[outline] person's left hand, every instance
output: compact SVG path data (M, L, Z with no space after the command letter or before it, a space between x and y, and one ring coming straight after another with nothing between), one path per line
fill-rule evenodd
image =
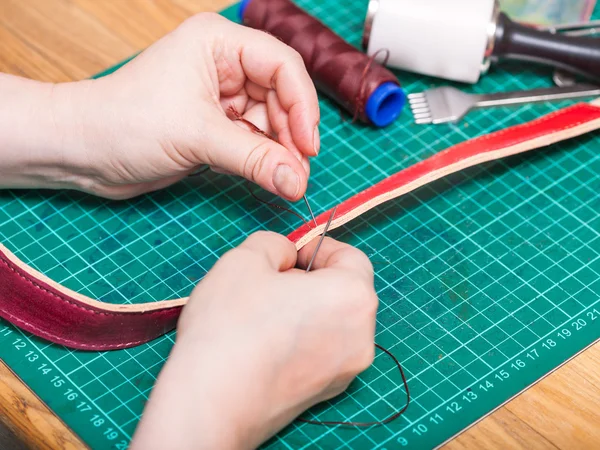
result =
M70 99L77 116L78 145L61 156L78 172L73 178L76 188L109 198L122 199L165 187L185 177L207 163L216 170L243 176L271 192L290 200L299 200L306 191L309 168L308 157L317 155L320 143L318 130L319 108L315 88L298 53L268 34L235 24L216 14L201 14L187 20L179 28L156 43L112 75L96 80L55 86L53 95ZM268 133L275 133L281 145L251 131L241 122L232 121L226 114L231 105L245 118Z

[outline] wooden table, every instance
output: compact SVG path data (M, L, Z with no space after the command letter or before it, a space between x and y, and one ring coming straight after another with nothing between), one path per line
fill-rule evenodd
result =
M232 0L0 0L0 71L45 81L62 82L86 78L134 54L176 27L185 18L202 11L216 11L231 4ZM568 364L464 433L447 445L447 449L486 448L591 448L600 446L600 344L579 356ZM33 447L82 448L83 444L0 362L0 417L27 444Z

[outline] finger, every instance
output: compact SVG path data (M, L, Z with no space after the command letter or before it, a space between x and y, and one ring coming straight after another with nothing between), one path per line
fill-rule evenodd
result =
M255 100L251 98L250 97L246 105L246 111L252 108L258 104L260 103L264 103L265 102L260 102ZM270 127L270 124L269 125Z
M236 41L242 67L246 75L251 81L264 88L275 89L282 105L289 115L289 124L295 144L304 154L314 156L317 152L319 113L318 99L315 87L308 73L301 57L297 52L274 37L263 32L231 24L236 30L230 34Z
M243 90L231 96L223 96L220 100L220 104L223 110L227 113L228 109L232 106L237 111L243 112L247 109L249 100L248 94Z
M281 105L274 90L264 88L249 80L247 80L245 88L250 98L249 105L253 100L267 103L269 121L273 130L277 134L278 142L292 152L301 162L308 176L310 175L310 163L308 157L298 149L292 137L289 125L289 115Z
M267 106L265 103L261 103L251 99L248 102L246 111L243 116L243 118L253 124L261 130L268 134L273 133L273 128L271 124L267 110ZM310 174L310 164L308 158L302 154L294 147L292 148L286 147L301 163L306 173L307 178ZM243 128L253 131L248 125L241 121L237 121L236 124Z
M207 136L206 150L209 164L238 175L256 183L266 190L291 201L297 201L305 194L307 185L307 175L301 163L284 147L274 141L240 127L226 117L216 113L207 126L211 131Z
M215 173L225 175L234 175L233 173L215 166L210 166L210 170Z
M250 80L247 80L245 84L245 89L249 97L257 101L263 102L267 102L267 96L269 92L272 92L272 89L263 87L257 84Z
M268 111L268 106L264 103L260 103L250 99L247 106L247 110L243 117L255 125L262 130L270 134L275 131L272 125L272 121L270 119L271 115ZM279 136L278 137L279 143L288 149L301 163L306 173L307 177L310 175L310 164L308 158L297 149L292 141L290 146L290 140L288 139L288 145L280 141ZM239 125L242 122L238 122ZM249 106L254 104L254 106Z
M278 271L286 271L295 267L297 260L297 252L293 243L284 236L272 232L260 231L249 236L238 248L249 250L259 259L266 261L274 269Z
M308 157L301 152L296 146L291 135L288 119L288 113L283 109L275 92L271 90L267 95L267 104L269 119L274 131L277 135L280 143L294 154L302 163L308 175L310 175L310 163Z
M256 103L251 106L250 102L243 116L243 118L253 124L261 130L267 133L267 134L271 134L273 130L270 122L268 118L267 107L265 103ZM237 124L250 130L247 125L242 122L237 121Z
M307 156L305 156L295 152L291 152L298 158L300 158L300 161L304 169L307 176L308 178L310 175L311 170L310 166L310 162Z
M323 242L317 254L312 267L315 270L330 268L335 268L352 272L362 277L365 277L370 280L374 279L373 267L367 256L361 251L347 244L342 243L333 239L326 237ZM319 239L314 239L301 250L298 255L298 266L301 268L306 268L310 262L318 245Z

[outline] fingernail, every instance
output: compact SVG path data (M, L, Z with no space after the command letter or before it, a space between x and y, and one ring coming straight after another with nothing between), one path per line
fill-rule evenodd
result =
M307 158L303 158L301 161L301 162L306 173L308 176L310 173L310 162Z
M315 128L314 133L314 146L315 154L318 155L320 148L320 134L319 127L318 124Z
M279 165L274 172L273 183L278 192L283 196L289 198L294 198L297 196L300 186L300 181L298 176L288 165Z

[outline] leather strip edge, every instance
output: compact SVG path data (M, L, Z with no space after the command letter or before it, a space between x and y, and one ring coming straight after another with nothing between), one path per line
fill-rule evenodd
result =
M181 299L132 305L113 305L97 301L65 288L24 263L0 243L0 316L23 329L55 343L82 350L110 350L126 348L147 342L175 328L179 314L187 299ZM440 178L475 165L547 146L600 128L600 100L589 104L580 104L561 110L525 124L512 127L456 145L394 175L343 202L338 209L340 215L331 223L331 229L339 227L383 203L396 198ZM298 250L322 233L330 212L326 212L317 217L318 227L302 226L288 236Z

